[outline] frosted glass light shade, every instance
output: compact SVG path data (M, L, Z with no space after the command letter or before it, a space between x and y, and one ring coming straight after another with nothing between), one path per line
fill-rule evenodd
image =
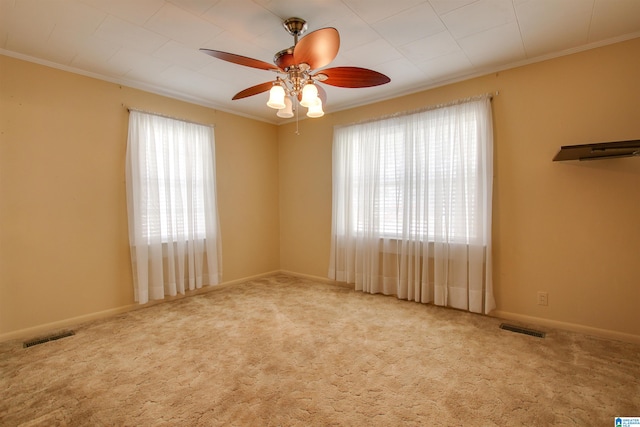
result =
M269 99L266 106L276 109L281 109L285 108L285 92L283 87L276 83L270 90L270 94Z
M318 90L314 84L308 83L303 88L302 93L302 97L300 101L300 105L304 107L311 107L318 99Z
M294 114L292 108L292 102L290 97L285 97L284 101L285 107L281 109L278 110L277 115L278 117L285 118L289 118L293 117Z
M314 104L310 105L308 109L307 116L311 118L316 118L321 117L325 114L322 108L322 103L319 97L317 100Z

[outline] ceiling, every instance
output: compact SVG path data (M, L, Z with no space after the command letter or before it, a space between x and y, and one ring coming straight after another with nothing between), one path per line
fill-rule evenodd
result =
M267 92L232 102L233 95L245 88L275 79L276 73L241 66L216 59L198 51L201 47L229 52L269 62L275 53L293 45L293 38L283 29L282 20L294 16L306 19L310 31L333 26L340 32L341 43L338 55L329 66L356 66L372 69L391 77L389 84L371 88L346 89L323 85L327 93L324 112L331 112L422 90L471 77L640 36L640 0L249 0L0 0L0 53L273 123L285 122L266 106Z

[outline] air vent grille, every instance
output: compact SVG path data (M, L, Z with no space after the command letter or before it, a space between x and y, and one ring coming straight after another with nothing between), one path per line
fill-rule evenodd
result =
M532 329L521 327L513 325L502 323L500 326L501 329L507 330L513 332L524 334L540 338L544 338L546 333Z
M66 331L62 331L58 333L44 337L37 338L27 341L23 343L23 348L26 348L52 341L71 336L76 334L72 331L68 330Z

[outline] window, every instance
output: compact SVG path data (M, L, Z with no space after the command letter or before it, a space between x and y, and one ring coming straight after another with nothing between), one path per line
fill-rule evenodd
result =
M491 265L492 131L490 97L485 96L431 109L334 129L333 154L333 193L331 251L328 276L333 279L355 284L355 289L373 293L382 293L406 299L486 313L495 307L492 290Z
M177 135L173 138L144 139L142 149L146 150L145 157L149 159L155 156L154 160L146 164L140 180L140 190L142 201L146 206L142 211L141 223L142 227L142 236L148 244L157 235L165 242L173 241L176 234L197 238L204 238L206 233L204 204L205 190L205 177L202 162L198 161L198 156L209 157L211 152L206 148L210 146L209 135L205 132L195 134L190 137Z
M206 215L205 206L213 188L213 184L206 181L213 176L212 148L213 136L211 127L191 123L154 115L132 112L132 132L138 132L135 157L137 173L136 194L139 199L138 211L139 243L149 243L156 238L166 243L177 239L204 238L206 234Z
M343 209L348 209L349 224L342 228L343 233L348 227L358 233L377 233L380 237L417 239L423 241L433 241L437 238L467 243L478 238L480 225L476 214L482 207L482 200L478 196L478 187L482 182L483 160L481 148L484 116L474 109L453 107L335 129L334 159L337 187L343 187L348 198L337 203L344 202Z
M212 127L131 110L129 121L129 131L127 149L127 187L129 231L136 296L136 301L145 302L149 299L161 299L166 294L184 293L185 289L199 288L204 284L214 284L219 282L221 258L215 180L214 136Z

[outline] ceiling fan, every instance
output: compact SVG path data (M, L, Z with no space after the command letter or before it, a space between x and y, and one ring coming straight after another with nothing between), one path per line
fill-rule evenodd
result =
M339 51L340 37L336 28L323 28L312 32L300 39L307 29L306 21L300 18L292 17L283 22L284 29L294 37L294 45L275 54L273 64L239 55L210 49L201 48L200 51L219 59L241 65L278 73L276 80L263 83L245 89L235 95L232 99L237 100L265 92L270 91L268 106L278 110L277 115L284 118L293 117L293 103L292 98L296 98L301 106L308 108L307 117L321 117L324 113L321 106L326 100L326 93L322 87L315 84L319 82L332 86L348 88L361 88L381 85L390 82L390 78L376 71L357 67L337 67L321 69L333 61Z

